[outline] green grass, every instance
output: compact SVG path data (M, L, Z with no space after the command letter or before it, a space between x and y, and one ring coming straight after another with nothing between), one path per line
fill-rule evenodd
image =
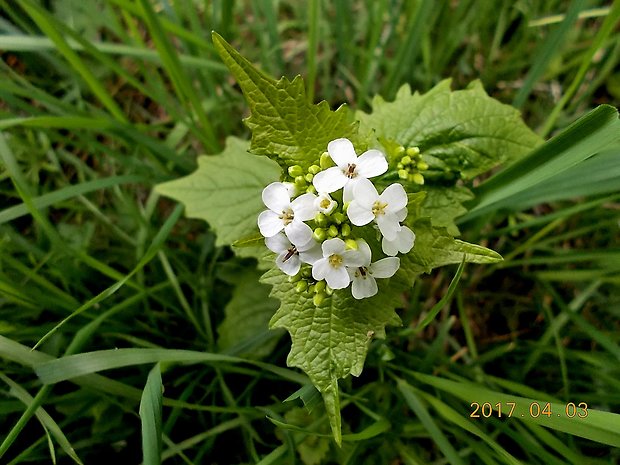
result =
M620 283L618 138L601 139L619 126L613 110L604 107L573 126L569 125L598 105L620 102L620 2L573 1L503 2L363 1L157 1L137 0L22 2L0 0L0 322L0 463L110 463L320 463L612 464L620 460L618 415L620 411ZM496 266L445 269L414 283L402 306L403 328L389 328L386 340L373 341L362 377L342 382L343 447L338 449L329 436L329 424L319 397L304 375L286 368L289 338L254 321L225 335L240 292L264 296L250 261L218 246L208 224L183 218L181 208L153 192L154 184L192 172L198 154L219 152L228 135L249 136L241 121L248 114L239 90L216 55L209 37L214 29L262 69L275 76L302 74L312 98L367 110L375 93L390 99L403 82L422 93L447 76L458 89L479 78L490 95L520 108L527 123L543 136L564 134L479 187L471 212L459 224L465 240L490 246L506 258ZM472 402L511 402L522 408L516 418L470 418ZM556 417L569 402L588 404L588 418ZM552 404L554 417L528 418L531 403Z

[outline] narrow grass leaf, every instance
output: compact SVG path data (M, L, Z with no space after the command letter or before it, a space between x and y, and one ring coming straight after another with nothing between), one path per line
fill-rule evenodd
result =
M162 438L162 396L163 388L160 366L157 362L150 372L141 399L139 412L142 428L142 441L143 461L144 465L159 465L161 462Z

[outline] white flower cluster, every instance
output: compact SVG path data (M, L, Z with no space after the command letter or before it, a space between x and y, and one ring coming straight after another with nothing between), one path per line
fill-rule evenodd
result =
M390 185L380 194L369 179L384 174L389 166L384 154L378 150L368 150L358 157L349 139L340 138L328 143L327 154L336 166L321 168L325 164L311 166L304 176L300 166L289 168L289 174L295 178L295 183L274 182L263 190L262 199L267 209L258 216L258 225L269 249L278 255L276 265L285 273L298 281L297 288L301 292L311 288L316 294L314 300L317 305L333 290L347 288L352 282L352 296L358 300L377 294L376 278L388 278L394 275L400 266L400 259L395 255L409 252L414 245L415 235L408 227L401 224L407 216L407 195L402 185L397 183ZM359 227L372 224L381 232L381 250L388 256L372 263L371 248L365 240L352 237L352 225ZM298 194L300 184L304 187L306 182L313 182L304 193Z

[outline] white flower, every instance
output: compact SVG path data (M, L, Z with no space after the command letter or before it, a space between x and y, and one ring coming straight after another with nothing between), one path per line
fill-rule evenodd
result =
M317 212L314 203L316 196L310 193L304 194L291 201L291 194L285 183L275 182L267 186L262 193L262 200L269 210L263 211L258 218L258 224L261 234L266 237L271 237L283 230L291 242L296 245L306 245L312 237L312 229L303 222L313 218Z
M361 299L373 296L378 292L378 288L375 278L388 278L393 276L400 267L400 262L399 258L393 257L384 258L371 264L371 250L368 244L362 240L357 240L358 249L362 254L364 258L364 265L354 268L346 268L352 281L352 294L354 298Z
M302 246L294 246L283 233L279 233L266 239L265 242L267 247L273 252L279 254L275 262L279 269L288 275L293 276L299 272L302 262L312 264L322 257L321 250L318 243L312 239L306 244Z
M401 230L397 234L394 240L388 240L385 236L382 241L382 249L385 254L391 256L395 256L399 252L405 254L409 252L413 248L415 241L415 233L411 229L406 226L401 226Z
M386 172L388 168L388 163L383 153L378 150L372 149L365 152L358 158L356 154L352 143L347 138L341 138L330 142L327 149L328 153L337 166L329 168L316 174L312 180L317 192L323 192L330 193L344 187L343 200L345 203L350 201L353 196L353 188L359 180L377 176Z
M401 229L400 223L406 216L407 195L402 185L396 183L388 186L380 196L371 181L363 180L356 184L354 191L354 199L350 204L347 210L347 214L352 223L357 226L363 226L375 220L380 230L384 237L391 241L395 239L398 233Z
M315 206L319 212L323 213L327 215L331 214L337 206L337 202L334 201L328 193L319 193L315 201Z
M365 258L358 250L347 250L345 243L342 239L335 238L326 240L322 244L322 253L323 257L314 263L312 269L312 275L315 280L320 281L325 279L329 287L333 289L342 289L347 287L351 281L348 273L346 267L358 267L364 265Z

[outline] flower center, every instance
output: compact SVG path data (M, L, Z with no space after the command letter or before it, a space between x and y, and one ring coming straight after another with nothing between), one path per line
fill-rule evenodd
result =
M335 268L337 268L341 267L343 262L343 258L339 255L337 254L333 254L329 257L328 261L331 266Z
M283 259L283 262L285 262L289 259L294 255L298 253L296 246L291 246L291 247L287 249L287 253Z
M356 278L360 278L360 277L364 279L367 277L368 271L367 267L358 267L358 268L355 272L355 276Z
M293 221L294 217L294 212L290 209L286 209L288 210L283 210L281 214L279 217L283 222L285 226L289 224Z
M324 209L325 210L329 208L330 204L331 203L329 199L325 198L324 199L320 201L320 208Z
M344 172L345 176L350 179L355 178L357 175L356 171L355 173L356 165L354 164L348 164L348 165L345 171Z
M385 214L385 208L389 205L385 202L383 202L379 200L378 200L376 201L375 201L372 207L372 212L375 217L379 215L381 215Z

